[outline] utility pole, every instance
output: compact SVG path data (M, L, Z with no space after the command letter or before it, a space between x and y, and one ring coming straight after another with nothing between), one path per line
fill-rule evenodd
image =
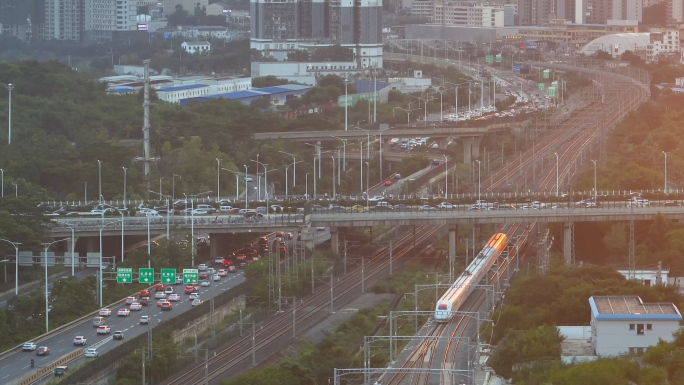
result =
M390 273L389 271L390 276L393 275L393 244L391 239L389 242L389 267Z
M334 314L334 306L333 302L334 298L333 283L333 274L331 274L330 277L330 302L331 314Z
M145 365L145 349L146 348L142 347L142 355L141 353L142 361L142 385L144 385L146 384L145 375L146 370Z
M294 297L293 300L292 318L293 322L292 331L293 329L293 338L296 338L296 297Z
M256 353L255 334L255 324L253 320L252 323L252 366L256 366Z

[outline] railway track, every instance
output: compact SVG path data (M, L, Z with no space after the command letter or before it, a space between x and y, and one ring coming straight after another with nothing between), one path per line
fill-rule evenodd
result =
M208 360L206 378L211 381L216 379L228 371L237 367L252 364L249 360L253 352L259 356L258 362L264 359L292 339L292 313L280 313L274 318L260 327L256 333L242 338L237 342L218 352ZM327 313L330 303L330 285L324 285L313 295L296 306L295 312L297 325L304 325L315 317ZM414 246L431 239L440 228L422 226L416 229L415 240L412 234L405 235L394 244L393 261L398 260L412 251ZM340 300L361 287L361 268L356 268L344 276L339 278L334 287L334 300ZM183 385L205 383L205 364L196 366L165 383L171 385ZM382 273L389 265L389 251L385 248L374 255L370 260L364 272L366 279L371 279L375 276Z
M530 148L513 161L513 168L501 168L484 181L483 185L491 185L486 191L502 186L509 178L510 173L522 175L524 169L530 166L538 155L545 156L564 147L563 152L559 154L558 167L559 180L573 176L573 165L585 149L598 139L602 130L617 123L629 111L636 107L645 97L644 90L638 84L628 83L627 87L636 88L639 96L631 99L624 97L613 98L606 104L595 102L587 106L578 114L572 116L564 121L556 132L562 132L562 135L548 135L540 148ZM435 358L436 346L440 342L436 339L423 339L401 368L417 369L426 367L431 368ZM472 317L459 317L448 342L440 368L448 368L454 365L461 337L465 334ZM403 383L428 385L430 377L430 372L418 372L416 376L407 377L409 372L391 374L388 384L397 385ZM553 190L556 186L555 181L556 167L546 173L539 185L539 190ZM490 277L490 282L503 278L514 259L509 259L508 264L500 263ZM480 290L475 299L465 311L478 310L486 298L486 293ZM625 86L623 81L610 84L612 96L621 91L623 95L630 93L619 88ZM441 336L448 328L444 325L437 325L429 332L429 336ZM439 384L452 384L449 372L441 372ZM535 224L522 229L521 240L523 245ZM509 237L519 231L522 224L514 224L507 232ZM453 324L453 319L448 325Z

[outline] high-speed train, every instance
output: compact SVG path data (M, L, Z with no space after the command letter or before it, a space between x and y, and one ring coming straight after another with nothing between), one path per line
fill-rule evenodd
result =
M446 322L450 320L454 312L458 310L471 293L475 285L478 285L487 272L497 261L497 259L507 245L507 236L503 233L498 233L493 235L485 246L466 269L439 300L436 305L434 317L436 322Z

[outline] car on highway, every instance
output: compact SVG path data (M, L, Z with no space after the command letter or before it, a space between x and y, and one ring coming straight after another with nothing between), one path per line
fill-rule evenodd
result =
M155 299L162 299L166 298L166 293L160 291L155 294Z
M85 337L81 336L76 336L73 341L73 345L76 346L85 346L87 341L87 340Z
M192 301L191 306L196 306L200 305L203 301L198 298Z
M386 186L391 186L392 184L392 182L390 181L385 181L384 184Z
M111 310L106 308L99 310L99 315L104 317L112 315L111 314Z
M126 317L130 315L130 309L126 308L121 308L123 309L118 310L117 315L121 317L121 316Z
M174 292L174 287L172 286L167 286L164 291L165 294L173 294Z
M231 273L235 273L237 272L237 268L234 266L229 266L228 268L228 272Z
M351 210L354 211L362 212L366 211L366 207L364 206L359 205L355 205L351 207Z
M142 305L139 303L135 302L135 303L130 304L129 310L134 311L138 311L142 309Z
M125 304L129 305L137 302L137 299L135 297L131 296L130 296L125 299Z
M36 349L36 355L39 356L45 356L50 354L50 350L49 347L45 346L41 346Z
M384 200L386 198L383 196L375 196L367 199L367 201L372 202L376 202Z
M437 207L427 204L423 204L425 205L420 205L422 206L418 209L421 211L432 211L437 210Z
M162 284L156 284L154 288L155 292L164 291L165 289L164 285Z
M175 302L180 300L180 296L177 294L172 294L168 296L168 301L173 302Z
M22 346L22 350L25 351L35 351L37 348L37 344L33 342L27 342Z
M202 264L198 265L198 270L201 271L206 271L208 268L209 267L205 264Z
M190 294L194 292L195 291L193 287L191 286L187 286L186 288L185 286L184 293L186 294Z
M167 301L161 305L161 310L164 311L166 310L167 311L172 309L172 306L170 302Z
M206 215L210 212L204 209L194 209L193 211L192 209L191 215Z
M204 280L200 282L200 286L205 287L206 287L210 286L210 282L205 280Z
M225 270L221 269L219 271L218 269L217 275L222 276L220 277L224 277L228 274L227 273Z
M189 300L192 300L199 299L199 293L194 292L190 294Z
M141 290L138 294L139 298L148 297L149 297L149 292L146 290Z
M439 204L438 208L442 210L445 209L453 209L456 207L453 204L445 202L443 202Z
M59 365L61 366L57 366L54 370L54 373L55 377L62 377L68 370L68 366L66 365Z
M149 301L150 301L149 297L144 297L140 299L139 302L141 306L149 306Z
M220 281L221 277L220 275L216 274L214 274L213 277L213 281Z
M94 358L99 356L99 353L97 349L95 348L88 348L85 353L85 357L90 358Z
M253 210L247 210L243 215L243 217L247 219L251 219L262 218L264 214L260 213L259 213Z
M164 303L170 302L166 299L159 299L157 302L157 307L161 307Z
M99 335L104 334L110 334L111 330L110 326L102 325L97 328L97 332L95 332Z
M149 322L149 317L147 316L142 316L140 319L139 323L142 324L148 324Z
M124 332L122 331L115 331L113 337L113 339L118 340L120 340L124 339Z

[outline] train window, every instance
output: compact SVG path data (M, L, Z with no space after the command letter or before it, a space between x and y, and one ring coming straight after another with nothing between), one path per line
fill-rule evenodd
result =
M439 310L447 310L447 308L448 308L446 304L439 304L438 307Z

